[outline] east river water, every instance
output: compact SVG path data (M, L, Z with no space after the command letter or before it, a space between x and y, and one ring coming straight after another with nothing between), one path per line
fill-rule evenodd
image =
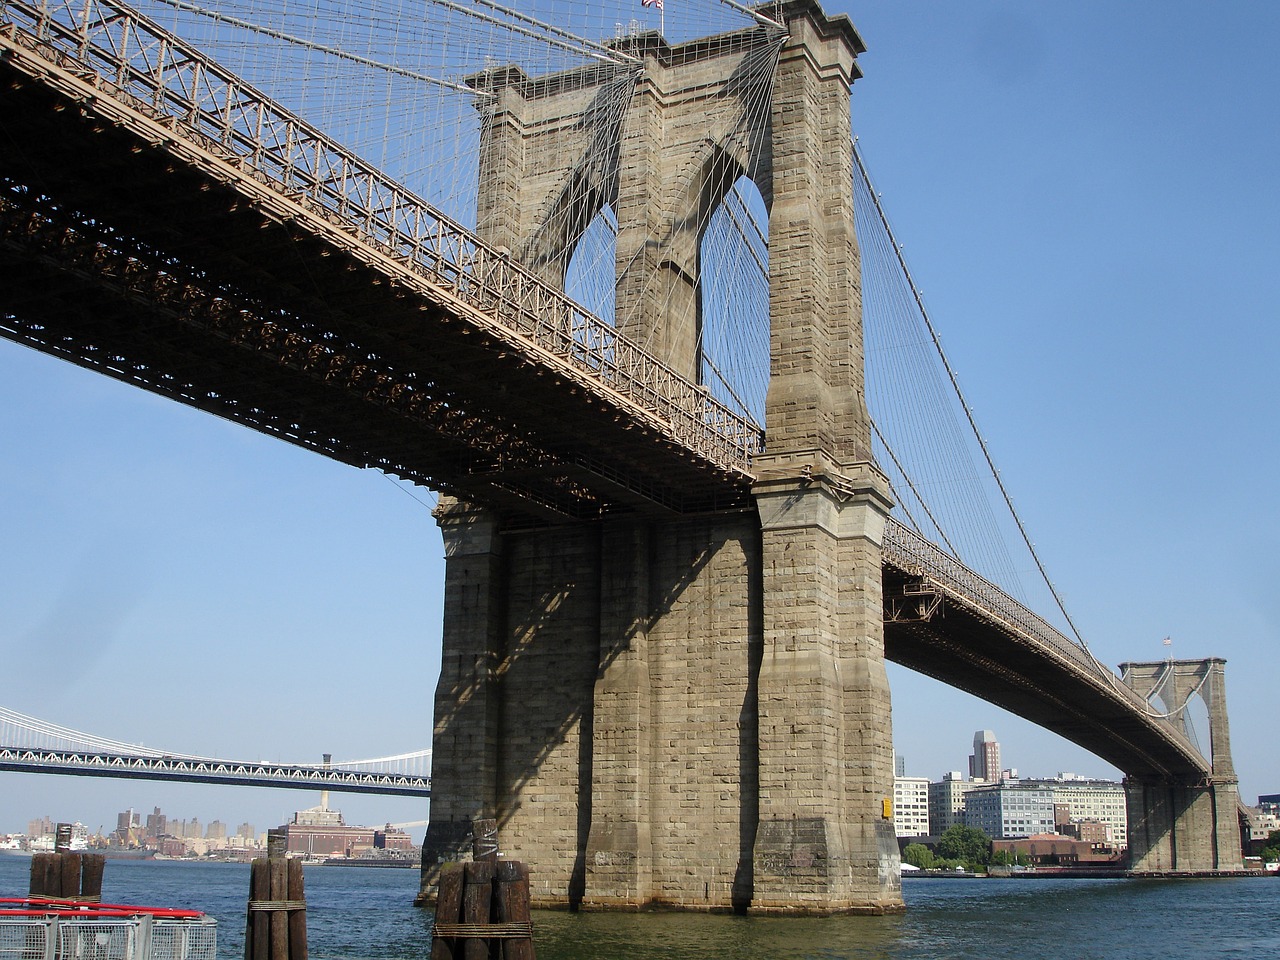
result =
M941 960L945 958L1064 960L1201 960L1205 958L1280 958L1280 877L1204 880L908 879L903 887L908 910L902 916L795 919L674 914L578 914L539 912L533 916L538 960L704 960ZM417 882L416 870L325 867L306 869L310 957L314 960L426 960L432 915L411 905ZM218 918L219 960L241 960L249 875L247 865L177 862L107 861L103 897L114 902L200 909ZM0 854L0 897L26 894L30 860Z

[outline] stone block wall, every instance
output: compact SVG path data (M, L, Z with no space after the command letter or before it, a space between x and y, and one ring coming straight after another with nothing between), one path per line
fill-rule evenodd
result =
M469 626L446 634L446 671L440 680L436 742L457 745L457 752L437 750L424 879L429 887L439 859L465 858L470 819L495 815L504 853L535 866L531 888L537 904L611 907L662 904L698 909L730 909L747 901L755 807L754 674L760 650L759 527L750 514L653 526L645 522L596 524L502 535L496 553L450 556L445 620ZM477 659L486 665L482 683L458 680ZM453 522L450 506L442 515L447 539Z

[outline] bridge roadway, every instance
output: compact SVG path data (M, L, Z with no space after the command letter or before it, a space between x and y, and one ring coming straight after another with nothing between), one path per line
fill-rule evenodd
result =
M28 747L0 746L0 770L4 771L265 787L300 788L407 797L431 797L430 777L305 765L247 762L178 756L128 755Z
M762 448L759 432L573 304L235 78L126 9L95 0L58 9L56 23L25 2L0 0L0 202L0 335L359 466L373 466L534 521L631 513L672 514L750 508L751 457ZM942 552L890 520L885 546L886 656L965 689L1059 733L1135 776L1208 777L1209 766L1187 739L1074 643Z
M760 448L761 431L596 319L302 121L129 9L102 2L49 5L55 15L20 0L0 1L0 115L8 132L0 145L0 270L7 337L348 462L370 466L512 512L564 519L615 511L700 512L749 503L749 457Z
M1154 712L1147 703L1106 667L1040 617L915 533L890 519L884 542L885 656L892 661L972 693L1051 730L1098 755L1130 775L1190 782L1210 777L1210 765L1184 733Z

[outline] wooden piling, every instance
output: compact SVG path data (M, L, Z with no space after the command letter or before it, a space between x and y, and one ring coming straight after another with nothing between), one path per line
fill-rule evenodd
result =
M289 924L287 910L277 907L269 912L270 920L271 960L288 960L289 950L288 940ZM269 878L270 900L277 904L287 901L288 873L288 864L284 858L269 859Z
M472 862L465 865L462 921L464 925L480 927L491 923L493 911L493 880L496 872L494 863L482 862ZM468 936L464 942L463 960L487 960L489 953L489 941L479 936Z
M63 852L55 855L60 859L58 865L61 876L61 897L79 897L81 890L81 857L79 853Z
M101 902L103 877L105 868L105 857L101 854L83 854L82 859L82 866L80 888L80 895L82 899L91 902Z
M307 934L305 909L292 909L288 915L289 960L307 960ZM289 859L288 867L287 899L294 903L305 903L305 895L303 865L299 859Z
M535 960L530 913L529 872L522 862L500 860L497 820L480 818L472 822L473 862L444 864L440 873L433 933L431 960Z
M29 879L29 895L33 897L45 897L60 896L60 870L58 874L59 889L57 893L51 892L51 879L48 871L49 861L56 855L47 853L34 853L31 859Z
M502 941L502 960L535 960L531 931L529 875L526 865L517 861L499 861L497 866L495 900L498 923L506 925L526 924L530 929L529 937L512 937Z
M450 925L457 925L461 919L464 878L464 868L462 863L450 863L443 866L439 880L433 936L431 960L461 960L461 952L454 952L458 942L442 933Z
M250 889L246 923L245 960L307 960L305 897L301 862L280 856L256 858L251 862Z
M265 858L254 858L251 863L250 904L246 937L246 960L269 960L270 941L269 936L269 914L264 910L254 910L253 904L268 901L270 881L269 868L269 860Z
M535 960L530 914L529 873L523 863L498 860L494 862L446 864L442 869L439 881L431 960Z

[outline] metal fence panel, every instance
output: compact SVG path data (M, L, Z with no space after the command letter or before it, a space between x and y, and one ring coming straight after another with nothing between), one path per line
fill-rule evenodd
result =
M216 919L205 917L194 919L154 918L149 915L116 918L62 916L58 917L0 917L0 960L216 960Z

